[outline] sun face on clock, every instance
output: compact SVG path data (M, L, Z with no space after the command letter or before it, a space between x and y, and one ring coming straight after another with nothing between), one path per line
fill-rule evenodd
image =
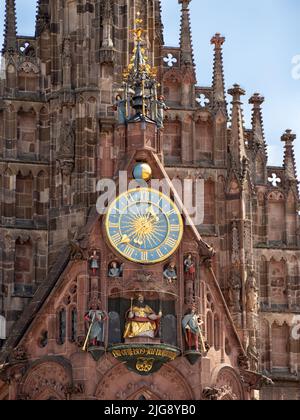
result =
M169 198L158 191L146 188L140 188L128 191L117 198L111 205L108 210L106 218L106 229L107 235L112 246L124 257L131 261L144 264L154 264L163 261L171 256L177 249L181 241L183 233L183 224L181 215L176 205Z

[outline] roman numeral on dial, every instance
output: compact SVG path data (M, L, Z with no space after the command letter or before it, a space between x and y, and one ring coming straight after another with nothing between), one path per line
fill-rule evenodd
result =
M111 236L111 239L114 245L117 246L121 243L122 239L122 236L118 233L116 234Z
M118 229L119 228L119 224L117 223L109 222L109 229Z
M177 214L176 210L173 208L167 212L166 214L169 218L171 215Z
M171 225L170 228L171 232L179 232L180 230L180 226L178 225Z
M145 262L149 261L148 260L148 253L146 252L142 252L141 255L141 260Z
M165 241L165 245L169 246L169 247L173 248L175 247L177 243L176 240L173 239L173 238L169 238Z
M164 255L160 249L159 250L158 248L157 253L159 257L159 258L163 258L164 256Z
M128 244L124 250L124 254L129 258L133 258L132 257L134 253L134 249L130 246Z

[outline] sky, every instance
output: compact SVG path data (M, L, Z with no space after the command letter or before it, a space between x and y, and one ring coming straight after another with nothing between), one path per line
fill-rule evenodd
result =
M291 128L298 136L296 143L296 155L300 174L300 6L300 0L253 0L249 1L231 0L216 0L212 2L208 0L191 0L191 21L198 82L199 86L210 86L212 81L213 49L209 42L213 34L219 32L227 38L224 47L224 60L226 89L230 88L234 83L238 83L248 92L244 100L244 110L246 126L250 128L251 116L251 108L248 104L249 97L256 92L262 93L266 100L264 107L264 122L266 137L269 147L269 164L277 166L282 164L283 158L283 145L279 139L286 129ZM165 44L169 46L177 46L179 39L180 17L180 7L177 0L161 0L163 9L163 18L165 29ZM24 35L33 35L36 9L36 0L16 0L18 17L18 33ZM0 16L4 17L4 6L5 0L0 0ZM2 46L3 19L0 21L0 42Z

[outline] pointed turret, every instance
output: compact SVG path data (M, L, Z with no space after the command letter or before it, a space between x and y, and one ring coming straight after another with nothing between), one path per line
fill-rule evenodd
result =
M211 40L211 44L215 46L214 66L213 75L213 106L215 110L221 109L227 114L225 87L224 76L223 60L223 56L222 47L225 41L225 37L222 37L220 33L217 33Z
M50 19L49 14L49 0L38 0L37 6L36 23L35 36L39 36L46 26L47 27L49 24Z
M181 64L190 67L195 67L194 59L191 30L190 17L190 12L189 5L192 0L178 0L182 6L181 25L180 41L181 57Z
M288 129L283 135L281 139L285 144L284 149L285 147L284 160L284 167L286 175L286 177L289 181L296 182L297 182L297 173L295 156L294 149L294 142L296 138L296 135L292 133L292 130Z
M249 104L253 105L252 118L253 145L254 148L259 149L263 149L267 156L267 147L265 139L263 123L262 109L262 105L266 99L259 94L260 93L255 93L249 100Z
M15 0L6 0L5 11L4 37L4 40L2 52L3 54L8 52L12 53L17 51L17 28L16 11Z
M232 159L233 165L242 176L246 165L248 161L246 150L245 143L243 120L243 112L242 107L241 96L244 96L246 92L236 83L231 90L230 88L228 92L233 98L232 105L231 128L231 132L230 151Z

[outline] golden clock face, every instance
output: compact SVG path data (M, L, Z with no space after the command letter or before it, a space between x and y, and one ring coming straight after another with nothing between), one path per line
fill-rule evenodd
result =
M106 231L111 244L122 256L131 261L144 264L154 264L165 260L171 256L177 249L182 239L183 233L183 224L181 215L175 203L166 196L158 191L149 188L138 188L127 192L119 196L109 207L106 218Z

